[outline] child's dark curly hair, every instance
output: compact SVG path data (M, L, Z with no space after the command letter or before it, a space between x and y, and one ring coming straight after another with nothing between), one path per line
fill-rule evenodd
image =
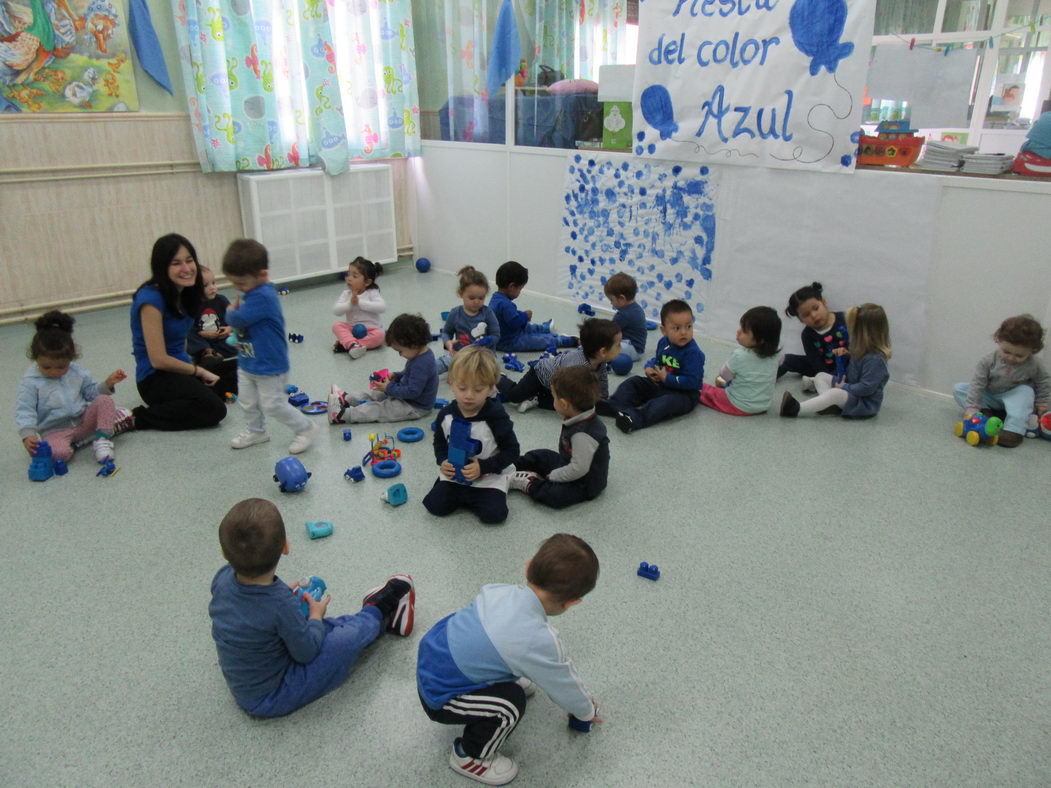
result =
M389 325L386 332L386 341L388 345L395 344L403 348L419 348L428 345L431 340L431 331L425 319L417 314L402 313L395 318Z
M72 334L75 320L72 316L57 310L46 312L34 322L36 332L27 351L27 357L33 361L41 357L72 361L79 356Z
M1044 330L1032 315L1015 315L1002 322L993 337L998 342L1009 342L1013 345L1029 348L1032 352L1037 353L1044 349Z

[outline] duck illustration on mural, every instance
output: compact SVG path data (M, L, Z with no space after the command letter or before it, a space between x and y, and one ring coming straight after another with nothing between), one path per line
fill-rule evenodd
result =
M855 48L853 43L840 41L845 27L848 11L846 0L796 0L789 14L789 25L794 44L799 51L811 58L809 69L811 76L816 76L822 66L834 74L840 61L850 56Z

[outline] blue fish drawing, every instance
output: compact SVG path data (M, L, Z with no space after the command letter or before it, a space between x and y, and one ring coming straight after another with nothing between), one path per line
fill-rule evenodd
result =
M835 73L840 61L851 55L855 46L852 42L840 43L848 13L846 0L797 0L790 11L789 23L794 45L804 54L811 58L810 75L817 75L822 65L831 73Z
M645 121L659 131L661 140L667 139L680 128L674 119L674 111L672 101L668 90L662 85L652 85L644 89L640 97L641 110Z

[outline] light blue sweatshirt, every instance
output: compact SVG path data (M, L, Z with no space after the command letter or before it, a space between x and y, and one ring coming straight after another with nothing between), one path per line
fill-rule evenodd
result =
M87 369L76 363L71 363L69 369L61 378L53 379L45 377L34 362L27 370L21 382L17 396L15 416L20 438L33 437L55 430L72 428L79 424L89 403L102 394L113 394L103 384L95 382Z

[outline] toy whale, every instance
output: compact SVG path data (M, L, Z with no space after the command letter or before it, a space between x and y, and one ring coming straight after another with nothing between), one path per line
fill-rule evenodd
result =
M822 66L834 74L840 61L851 55L854 49L854 43L840 43L848 13L846 0L796 0L789 14L789 23L794 45L804 54L811 58L810 75L816 76Z

